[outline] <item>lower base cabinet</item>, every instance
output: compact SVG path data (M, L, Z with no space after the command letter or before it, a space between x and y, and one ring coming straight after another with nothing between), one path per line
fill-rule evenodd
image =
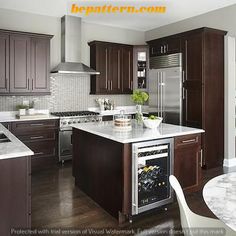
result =
M31 157L19 157L17 158L12 158L8 159L0 160L0 219L0 236L11 236L11 229L16 228L31 228Z
M198 190L200 189L201 181L201 159L202 155L201 142L201 134L194 134L190 135L180 136L175 138L174 147L175 156L174 159L174 174L179 181L185 193L193 192Z
M58 120L51 119L49 120L25 121L19 121L11 123L11 132L19 139L28 147L34 152L34 156L32 156L31 164L32 166L32 172L37 171L42 169L47 168L58 161L58 138L59 124Z

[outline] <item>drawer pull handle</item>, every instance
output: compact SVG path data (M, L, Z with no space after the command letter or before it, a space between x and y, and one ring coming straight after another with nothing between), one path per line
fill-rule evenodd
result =
M182 143L187 143L196 142L196 139L192 139L188 140L183 140Z
M32 126L43 126L45 124L39 124L35 123L37 124L29 124Z
M42 152L37 152L39 153L34 153L34 155L41 155L45 153Z
M35 137L30 137L31 140L37 139L41 139L45 137L43 136L33 136Z

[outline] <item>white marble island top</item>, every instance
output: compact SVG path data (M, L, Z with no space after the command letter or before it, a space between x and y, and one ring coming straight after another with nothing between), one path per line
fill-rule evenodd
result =
M26 146L18 139L8 130L2 125L0 123L0 133L2 133L6 135L9 140L10 138L10 142L6 142L0 143L0 160L12 158L14 158L26 156L30 156L34 154L30 149Z
M162 123L157 129L151 129L139 127L133 123L132 130L130 131L118 131L113 128L113 121L107 121L109 122L91 123L87 123L72 125L72 127L81 130L112 140L117 142L124 143L130 143L158 139L174 137L184 135L199 133L203 133L205 130L199 129L186 127Z

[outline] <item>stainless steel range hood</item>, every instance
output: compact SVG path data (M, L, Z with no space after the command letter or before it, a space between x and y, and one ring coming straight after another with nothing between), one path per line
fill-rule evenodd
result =
M81 60L81 18L73 16L69 16L67 15L61 18L61 63L51 71L51 73L55 74L87 74L91 75L100 74L100 73L87 66L80 62Z

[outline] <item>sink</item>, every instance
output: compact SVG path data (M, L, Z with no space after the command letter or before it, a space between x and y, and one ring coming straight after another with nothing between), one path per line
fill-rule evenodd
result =
M4 133L0 133L0 143L11 142L11 141Z

